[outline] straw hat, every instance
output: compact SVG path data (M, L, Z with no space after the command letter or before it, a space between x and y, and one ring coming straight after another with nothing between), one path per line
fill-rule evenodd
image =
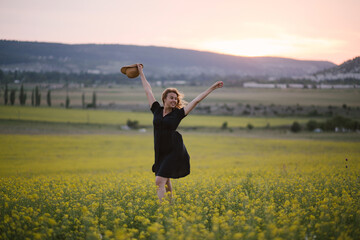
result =
M131 78L135 78L139 76L139 70L138 72L137 64L131 64L133 65L128 65L121 68L121 72L126 75L127 75L127 77ZM142 66L143 68L143 64L139 64Z

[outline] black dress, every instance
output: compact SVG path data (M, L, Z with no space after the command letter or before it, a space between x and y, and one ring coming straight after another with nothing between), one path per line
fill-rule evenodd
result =
M155 161L154 165L152 167L152 171L158 176L169 178L179 178L184 177L190 173L190 157L185 147L181 134L176 131L177 128L181 120L186 116L183 108L179 109L175 108L169 113L163 117L163 108L156 100L151 106L151 110L153 113L154 139Z

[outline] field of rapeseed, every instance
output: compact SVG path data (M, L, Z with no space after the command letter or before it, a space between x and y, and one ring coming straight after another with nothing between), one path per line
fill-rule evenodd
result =
M49 135L0 135L0 239L360 239L360 150L357 142L244 138L234 136L187 134L183 137L191 157L191 173L188 177L173 181L174 192L171 202L165 201L159 205L156 195L155 179L151 169L153 161L153 144L151 134L123 135L68 135L63 136Z

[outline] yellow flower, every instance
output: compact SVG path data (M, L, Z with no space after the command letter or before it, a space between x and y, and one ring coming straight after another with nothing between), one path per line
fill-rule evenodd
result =
M113 236L113 232L109 230L106 230L105 232L105 236L109 238Z
M154 223L147 228L147 230L151 233L158 233L162 227L162 225L156 222Z
M42 234L40 233L34 233L33 235L34 239L41 240L42 238Z
M49 224L52 225L56 225L56 223L55 219L51 218L49 218L48 221Z

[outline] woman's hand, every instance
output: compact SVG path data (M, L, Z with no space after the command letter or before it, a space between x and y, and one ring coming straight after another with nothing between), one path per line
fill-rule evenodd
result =
M143 65L139 63L136 64L138 69L139 73L142 73L143 69Z
M222 88L223 86L223 82L221 81L217 81L217 82L213 84L210 88L213 90L217 89L218 88Z

